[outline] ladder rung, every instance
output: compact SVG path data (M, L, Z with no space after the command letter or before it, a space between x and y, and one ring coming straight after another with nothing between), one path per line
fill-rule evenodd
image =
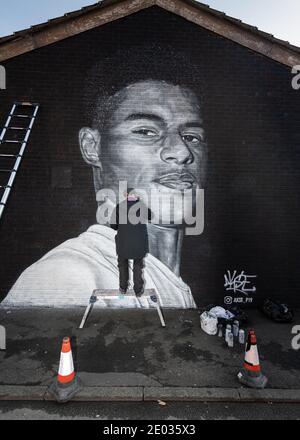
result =
M0 143L10 143L21 144L25 142L26 141L22 141L8 140L2 140Z
M28 131L29 129L30 128L22 127L9 127L8 125L7 130L22 130L26 131L24 130Z
M33 103L27 102L16 102L16 106L27 106L32 107L37 106Z
M1 189L8 189L13 187L6 185L8 186L0 186Z
M0 157L11 157L11 158L15 157L19 157L20 155L19 154L15 155L11 154L1 154L0 152Z
M27 115L15 114L10 114L10 116L15 117L25 118L29 118L30 119L34 117L32 116Z
M10 170L0 169L0 172L4 172L11 173L17 171L13 169L14 170Z

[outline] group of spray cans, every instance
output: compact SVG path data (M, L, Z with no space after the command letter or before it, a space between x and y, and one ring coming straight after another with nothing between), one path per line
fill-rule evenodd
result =
M231 326L231 324L227 324L225 330L225 341L230 348L234 347L234 338L237 338L240 344L245 344L245 332L242 328L241 330L240 327L239 321L235 320ZM221 339L224 335L224 327L221 323L218 326L218 335Z

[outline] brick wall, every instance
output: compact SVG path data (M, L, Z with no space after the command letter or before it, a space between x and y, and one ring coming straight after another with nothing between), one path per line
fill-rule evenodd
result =
M7 91L0 91L0 125L4 124L13 101L23 99L39 102L41 106L37 121L13 191L0 225L1 264L0 269L0 298L4 297L22 271L56 245L85 231L88 226L95 223L96 207L91 170L82 160L78 144L78 131L86 123L82 114L81 94L87 69L95 60L116 50L143 40L159 44L172 43L174 47L186 51L197 62L205 80L205 125L209 146L208 180L206 190L206 211L205 232L199 237L186 237L184 244L182 263L182 277L190 286L199 305L215 302L222 302L225 295L224 276L227 270L245 271L248 275L257 275L255 304L268 295L286 300L294 305L299 304L300 256L299 216L300 210L299 172L300 134L300 91L292 90L290 69L162 10L154 7L118 21L15 58L3 63L7 71Z

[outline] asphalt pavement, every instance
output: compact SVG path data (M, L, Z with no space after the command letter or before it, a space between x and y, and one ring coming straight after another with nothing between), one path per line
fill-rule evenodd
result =
M64 406L50 402L44 403L38 402L0 402L0 420L80 420L107 421L111 420L118 421L133 421L137 420L150 421L165 421L171 423L183 420L197 420L201 421L214 420L300 420L300 404L290 404L224 403L180 403L176 402L170 403L163 407L156 402L150 403L131 403L127 402L121 403L75 403L71 402Z
M155 310L93 310L83 330L78 329L84 310L79 308L71 310L37 309L23 310L0 310L0 324L6 328L7 338L6 350L0 352L0 399L7 400L41 400L58 371L61 344L63 337L70 335L76 370L81 377L85 386L83 400L151 400L155 402L159 398L169 400L187 400L191 397L201 401L220 400L225 397L225 401L247 400L246 390L238 383L237 375L242 367L245 347L236 342L233 349L228 348L223 339L205 334L200 327L199 312L192 310L181 311L169 310L164 312L167 328L162 328ZM296 311L294 324L277 324L270 321L258 311L251 309L248 313L249 321L245 329L255 328L258 340L258 347L263 371L269 380L264 400L269 401L288 401L300 401L300 387L299 382L300 360L299 352L292 348L293 326L300 323L300 310ZM262 393L250 390L250 400L259 401Z

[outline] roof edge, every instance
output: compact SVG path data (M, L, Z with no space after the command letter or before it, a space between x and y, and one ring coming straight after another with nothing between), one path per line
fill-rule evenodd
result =
M148 8L154 6L160 7L208 30L284 65L291 67L300 64L300 48L294 46L256 28L216 10L194 0L106 0L94 4L39 25L33 26L26 30L17 32L10 36L0 38L0 62L4 61L73 36Z
M155 5L156 0L106 0L81 9L52 20L40 25L36 25L24 31L20 31L10 37L4 37L3 43L0 42L0 63L7 60L42 47L55 43L102 25L109 23Z
M184 18L212 32L224 37L273 60L290 67L294 67L296 65L300 65L300 48L293 46L288 43L278 39L271 35L261 31L254 27L246 24L241 21L228 16L204 4L198 3L194 0L156 0L155 3L159 6ZM199 14L199 6L201 6L201 14Z

